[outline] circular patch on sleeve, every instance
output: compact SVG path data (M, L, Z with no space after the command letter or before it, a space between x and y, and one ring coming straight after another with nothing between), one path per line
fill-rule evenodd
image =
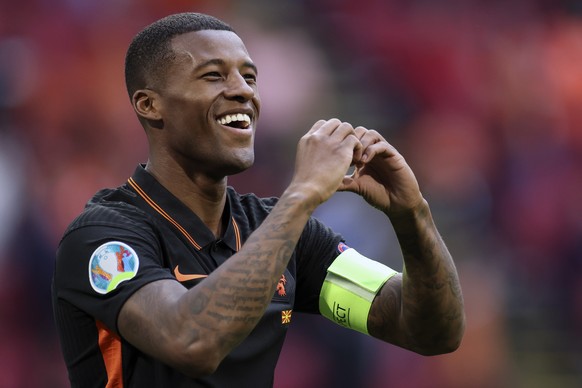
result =
M137 273L139 266L139 259L136 253L131 247L124 243L116 241L112 241L104 244L97 248L92 255L89 264L89 278L92 288L97 292L101 294L106 294L116 289L119 284L134 277Z
M337 247L337 249L338 253L342 253L348 249L350 249L351 248L344 243L345 242L340 241Z

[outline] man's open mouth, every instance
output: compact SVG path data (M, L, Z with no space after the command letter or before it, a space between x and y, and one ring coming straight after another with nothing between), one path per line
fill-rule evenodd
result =
M250 115L242 113L237 114L231 114L220 117L216 120L219 124L228 126L233 128L244 129L250 128L251 120Z

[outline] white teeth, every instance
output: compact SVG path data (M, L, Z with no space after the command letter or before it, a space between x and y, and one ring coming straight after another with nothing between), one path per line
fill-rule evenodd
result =
M233 114L224 116L216 120L219 124L224 125L228 124L234 121L240 121L244 122L248 125L250 125L251 121L250 116L247 114L242 114L238 113L240 114Z

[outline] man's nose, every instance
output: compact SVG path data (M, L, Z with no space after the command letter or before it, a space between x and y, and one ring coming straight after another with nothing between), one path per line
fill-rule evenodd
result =
M255 90L247 81L242 75L237 73L231 76L228 81L226 89L224 93L227 98L236 99L241 99L246 101L252 99L255 94Z

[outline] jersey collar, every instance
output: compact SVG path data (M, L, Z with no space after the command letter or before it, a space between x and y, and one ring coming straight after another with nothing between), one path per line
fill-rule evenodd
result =
M128 179L127 184L131 190L136 192L142 200L140 207L157 218L162 219L181 234L198 250L217 241L214 235L194 212L193 212L146 171L144 164L139 164L132 177ZM232 191L227 189L227 199L224 210L225 214L229 219L227 227L221 240L233 251L239 251L241 244L240 230L231 212L232 206L231 201Z

